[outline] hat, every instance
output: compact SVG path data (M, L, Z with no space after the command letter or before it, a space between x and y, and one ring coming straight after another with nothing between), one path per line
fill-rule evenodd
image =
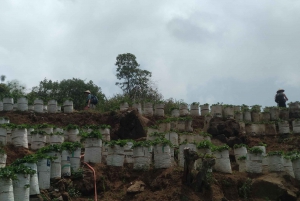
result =
M278 88L277 93L280 92L284 92L284 89L279 89Z
M88 90L84 91L84 93L86 93L90 94L91 92Z

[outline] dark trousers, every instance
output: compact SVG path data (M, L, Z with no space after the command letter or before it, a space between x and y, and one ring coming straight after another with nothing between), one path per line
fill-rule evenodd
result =
M278 105L278 107L285 107L286 109L286 102L279 102Z

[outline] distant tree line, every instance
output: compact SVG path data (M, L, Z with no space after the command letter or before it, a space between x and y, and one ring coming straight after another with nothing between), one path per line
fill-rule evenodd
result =
M118 55L116 59L116 77L118 81L116 85L120 87L122 91L122 94L116 94L112 97L108 98L103 93L100 87L95 84L92 80L87 81L77 78L69 79L65 79L61 81L53 81L46 78L38 83L40 84L34 87L28 92L26 92L26 87L20 84L18 80L7 81L5 84L6 76L4 75L0 76L1 83L0 84L0 101L5 97L12 97L16 102L19 97L27 97L29 104L33 104L33 101L37 98L42 99L45 104L52 99L57 100L58 104L62 104L67 99L71 99L73 102L75 110L82 110L86 104L86 96L82 93L86 90L90 90L92 94L97 96L99 100L97 107L98 110L105 111L115 110L119 107L120 103L126 101L130 103L135 102L153 101L152 102L162 101L162 97L154 83L151 79L152 73L149 71L141 69L139 64L136 60L136 56L130 53Z

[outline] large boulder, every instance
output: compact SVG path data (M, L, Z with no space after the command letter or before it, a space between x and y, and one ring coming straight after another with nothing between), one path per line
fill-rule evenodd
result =
M292 201L297 200L297 194L299 193L298 189L294 187L291 183L286 181L280 174L272 173L271 174L265 175L262 176L253 180L252 183L251 187L252 197L259 198L267 198L270 200L287 200Z

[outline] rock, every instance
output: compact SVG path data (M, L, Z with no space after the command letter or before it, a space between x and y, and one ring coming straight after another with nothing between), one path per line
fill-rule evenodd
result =
M223 143L227 143L228 140L227 139L225 135L223 134L219 135L218 134L215 138L219 140L219 141Z
M141 181L136 181L127 189L127 193L137 193L142 192L144 191L145 183Z
M235 144L242 144L242 140L240 138L234 137L230 137L227 142L227 145L232 148Z
M272 173L272 174L265 175L259 178L255 179L252 183L251 188L252 196L258 198L267 198L270 200L283 200L296 201L297 199L297 195L298 191L295 187L291 186L286 186L282 183L284 183L284 178L280 177L276 173Z

